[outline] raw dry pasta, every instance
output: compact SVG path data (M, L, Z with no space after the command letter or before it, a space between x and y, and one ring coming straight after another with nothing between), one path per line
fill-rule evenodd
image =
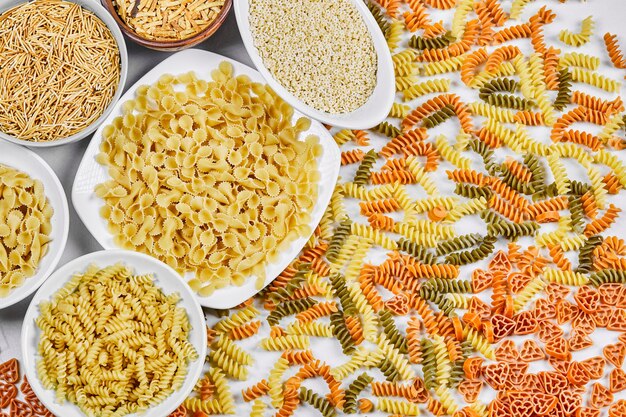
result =
M0 385L2 388L0 395L0 406L4 408L12 416L28 415L48 417L52 415L35 394L25 374L20 380L20 363L15 357L5 362L0 364Z
M133 271L120 264L103 268L93 265L71 277L67 284L53 295L51 301L40 302L36 322L41 332L38 348L37 374L45 388L55 390L58 402L71 401L88 415L114 417L143 411L159 403L182 386L188 371L188 363L197 359L198 353L188 340L191 327L185 309L176 305L180 299L177 293L166 295L154 284L154 277L150 275L133 275Z
M348 113L364 105L374 90L377 80L377 58L372 37L358 9L349 0L322 0L293 2L285 0L249 0L249 22L255 46L269 71L283 87L297 98L317 110L329 113ZM401 20L390 24L386 32L393 32L393 40L404 31Z
M87 8L74 2L59 0L38 0L22 3L0 13L0 79L2 83L0 90L0 128L2 132L26 141L43 142L63 139L79 133L97 121L113 101L121 80L121 56L116 40L106 24Z
M316 136L308 136L301 141L298 136L310 126L310 119L300 118L292 122L294 111L269 88L246 77L234 75L231 63L223 62L213 71L209 83L190 73L177 76L166 75L153 85L139 88L135 99L124 104L124 114L105 127L98 162L107 167L111 179L96 186L96 194L105 201L101 213L119 246L147 253L164 261L181 273L191 272L196 276L188 282L202 297L211 294L215 289L232 284L241 285L248 276L255 275L259 286L264 280L265 266L295 239L310 234L308 223L317 193L318 176L317 161L322 149Z
M50 235L52 230L51 219L53 215L53 210L46 195L42 182L32 178L27 174L7 166L0 164L0 298L8 296L12 290L24 284L25 280L35 274L42 259L48 251L51 239Z
M232 391L220 400L215 394L207 401L237 402L241 388L249 404L236 408L237 413L266 408L266 415L299 416L320 412L326 415L373 414L377 409L389 414L470 417L525 415L596 417L603 413L616 417L626 412L626 376L620 371L626 359L626 245L619 221L620 193L626 184L626 169L619 154L626 146L624 109L617 79L605 71L608 59L599 60L582 50L560 51L556 18L556 2L539 1L531 8L526 0L508 3L497 0L460 1L432 0L379 0L367 4L392 46L395 72L405 117L398 121L399 106L385 122L366 132L367 142L358 142L357 131L330 129L342 151L364 158L342 168L341 178L316 237L267 290L250 301L259 311L249 322L262 321L258 333L236 342L251 354L267 348L274 357L255 378L243 383L230 376ZM600 350L593 342L605 336L611 340ZM566 37L574 42L587 41L571 31ZM321 376L328 388L307 383ZM229 314L237 319L251 304ZM449 42L442 37L448 30L457 36ZM447 15L436 9L452 9Z
M224 6L224 0L215 0L208 2L181 3L158 0L154 2L137 4L133 1L123 0L114 0L113 3L120 18L141 37L159 41L172 41L190 38L206 29L216 20Z

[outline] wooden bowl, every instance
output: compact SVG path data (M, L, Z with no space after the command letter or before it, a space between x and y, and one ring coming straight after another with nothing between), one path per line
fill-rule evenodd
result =
M178 51L192 47L204 41L214 34L224 22L232 5L232 0L225 0L224 5L213 22L206 28L200 32L186 39L167 41L160 41L146 38L137 34L135 30L128 25L118 14L113 4L113 0L100 0L103 6L112 16L124 34L133 41L138 44L147 48L160 51Z

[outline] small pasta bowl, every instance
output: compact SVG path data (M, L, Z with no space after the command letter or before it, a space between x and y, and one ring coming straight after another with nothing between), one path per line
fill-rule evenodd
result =
M202 373L207 349L205 317L191 290L176 272L165 264L147 255L123 250L112 250L91 253L73 260L57 270L35 295L26 313L22 328L21 343L23 363L26 375L36 395L54 415L66 417L84 417L85 415L77 406L70 402L59 403L56 399L56 391L45 389L38 375L37 362L40 357L38 348L41 332L35 321L40 314L39 306L42 301L49 301L56 292L65 286L74 274L85 272L90 265L105 267L121 263L132 270L136 275L153 274L155 285L161 289L165 295L177 293L181 296L178 306L183 308L187 313L190 324L189 341L198 354L198 358L188 363L188 371L181 388L171 394L162 401L144 412L129 414L124 417L163 417L173 412L191 392Z
M70 136L50 141L43 141L39 142L21 139L0 131L0 139L20 145L35 148L53 147L76 142L81 140L91 135L108 116L113 109L116 103L122 94L126 82L128 71L128 55L125 41L123 35L112 16L99 4L92 0L65 0L77 4L96 15L107 27L111 32L117 44L120 57L120 78L115 92L109 104L99 117L91 124L82 130ZM0 15L7 10L18 5L26 2L22 1L10 0L0 7Z
M249 0L234 0L234 8L237 22L244 45L252 61L257 69L276 93L293 107L305 115L328 125L350 129L367 129L377 125L387 117L395 99L395 77L391 54L384 36L378 25L364 2L360 0L351 0L361 15L372 38L377 58L377 78L375 88L365 103L357 109L347 113L330 113L318 110L299 99L281 84L266 67L258 50L255 46L249 20Z
M113 0L101 0L102 5L111 15L123 33L134 42L142 46L153 50L171 52L183 50L192 47L201 43L213 35L223 24L232 6L232 0L225 0L222 8L214 20L204 29L191 37L179 40L165 41L156 40L147 38L139 34L120 17L113 3Z
M0 141L0 164L28 174L32 178L38 180L43 184L44 192L53 210L53 214L50 220L51 224L50 241L47 248L47 252L42 258L34 275L25 279L22 285L10 291L7 297L0 297L0 309L8 307L21 301L36 291L55 269L63 253L67 240L69 228L69 213L67 200L62 185L52 169L44 160L33 152L23 147ZM0 224L5 220L0 218Z

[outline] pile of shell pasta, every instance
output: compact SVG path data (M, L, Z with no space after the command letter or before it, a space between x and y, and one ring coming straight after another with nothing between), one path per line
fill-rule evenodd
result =
M11 291L21 286L26 279L34 275L41 260L47 252L50 240L51 226L50 220L53 214L53 210L44 192L44 187L40 181L32 178L27 174L0 164L0 298L8 296Z
M210 295L214 290L231 284L242 285L248 276L255 275L260 286L265 281L265 269L295 238L312 233L308 225L316 196L319 176L316 159L322 152L317 137L310 135L300 142L299 135L310 127L310 119L302 117L291 123L295 111L267 86L252 82L247 76L234 76L231 63L223 62L212 73L212 83L198 79L194 73L163 77L154 85L140 87L136 99L125 103L124 115L116 118L104 131L98 162L107 167L111 179L96 186L96 194L105 200L101 212L119 246L146 253L163 261L182 273L193 272L195 277L188 284L201 296Z
M321 223L299 257L260 295L212 320L207 374L174 416L249 413L253 416L343 415L556 416L624 416L626 412L624 359L626 351L626 244L617 224L621 190L626 185L624 104L618 93L626 64L614 35L605 36L607 50L598 56L589 55L586 48L596 41L593 19L581 17L580 26L555 31L559 20L547 2L480 0L382 0L368 5L387 38L396 70L397 101L386 121L369 131L331 130L342 151L342 178Z

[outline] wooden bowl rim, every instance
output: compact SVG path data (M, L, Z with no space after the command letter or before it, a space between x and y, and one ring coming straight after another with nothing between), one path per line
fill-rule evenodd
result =
M157 50L177 50L182 48L194 46L203 41L215 33L219 27L223 24L232 6L233 0L224 0L224 4L214 21L210 23L208 27L204 29L200 32L188 38L178 40L166 41L161 41L148 39L137 34L118 14L113 4L113 0L101 0L101 4L112 16L124 34L132 40L140 45Z

